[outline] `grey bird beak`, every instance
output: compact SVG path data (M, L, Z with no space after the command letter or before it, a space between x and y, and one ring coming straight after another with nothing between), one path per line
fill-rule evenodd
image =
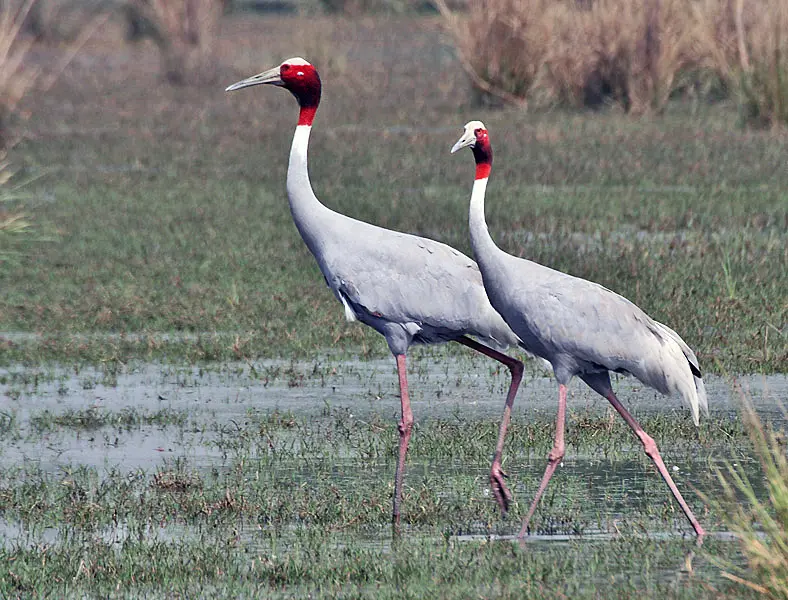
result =
M473 131L465 131L462 136L454 145L451 149L451 153L454 153L463 148L475 145L476 139L475 135Z
M270 84L280 86L284 84L280 76L280 67L276 67L268 70L240 81L229 86L224 90L227 92L238 90L247 87L264 84Z

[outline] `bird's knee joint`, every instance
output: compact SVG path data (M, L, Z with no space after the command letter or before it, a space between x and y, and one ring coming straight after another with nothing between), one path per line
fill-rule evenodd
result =
M408 435L412 431L413 423L413 416L409 416L405 417L399 422L398 427L400 435L403 436Z
M509 368L513 379L515 379L519 381L522 377L524 373L524 365L520 360L516 360L508 366Z
M653 438L652 438L647 434L644 433L641 438L641 441L644 447L645 452L649 457L653 458L659 454L657 445Z
M564 457L565 453L565 449L562 447L554 447L548 455L548 460L551 462L555 462L560 461Z

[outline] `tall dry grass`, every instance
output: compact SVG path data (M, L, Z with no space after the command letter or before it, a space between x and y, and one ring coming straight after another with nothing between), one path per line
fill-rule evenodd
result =
M678 74L693 62L688 49L691 37L690 10L685 0L595 0L585 8L573 2L562 3L545 65L547 73L544 82L547 91L562 101L575 105L594 105L609 101L617 102L628 112L638 114L661 110L667 102Z
M788 459L786 455L786 433L767 428L760 420L747 396L739 389L742 407L742 418L760 463L762 474L769 496L762 500L758 498L753 483L741 465L728 465L716 473L724 491L724 500L718 504L729 528L738 538L747 561L747 569L739 569L723 563L723 576L770 598L782 600L788 600Z
M448 23L461 61L475 87L508 101L523 103L532 97L577 106L592 106L607 102L617 103L628 112L638 114L662 110L682 77L705 68L714 71L734 89L739 89L751 113L781 119L788 109L785 93L788 82L785 65L788 60L788 2L784 0L583 0L470 0L467 14L460 16L449 9L443 0L436 1Z
M113 9L113 0L38 0L32 4L23 24L23 32L34 36L37 42L44 42L53 44L75 40L86 25L98 13L102 13Z
M19 3L3 2L0 6L0 151L5 149L11 142L9 119L20 101L35 82L40 70L36 67L30 67L24 61L35 40L32 36L25 36L22 31L36 0L27 0Z
M661 109L667 101L678 73L690 63L689 48L692 12L686 0L523 0L474 0L470 3L467 18L459 18L440 0L438 6L449 21L461 59L474 84L507 100L521 101L536 96L576 106L599 104L606 101L618 102L627 112L640 113Z
M0 151L4 151L14 143L16 136L11 130L10 121L20 102L26 95L34 90L45 91L53 85L62 72L93 33L108 17L108 13L99 13L84 24L74 39L64 45L60 60L54 64L43 66L31 62L31 50L36 42L36 36L26 32L28 19L37 4L46 0L0 0Z
M525 103L531 92L541 71L548 52L553 23L552 14L558 4L553 0L471 0L468 4L466 15L461 17L451 10L445 0L437 0L436 4L448 23L453 36L460 61L474 86L483 92L507 102L520 104Z
M715 71L737 95L747 119L771 125L788 124L788 2L784 0L696 0L693 5L696 28L696 50L698 62Z
M175 84L211 82L215 76L212 58L220 19L224 11L227 0L129 0L130 14L140 18L151 24L154 30L150 36L157 44L161 53L163 74L168 81Z

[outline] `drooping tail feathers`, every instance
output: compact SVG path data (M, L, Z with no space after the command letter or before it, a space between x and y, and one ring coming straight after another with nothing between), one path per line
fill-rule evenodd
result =
M698 360L696 356L692 350L674 330L668 326L655 321L658 328L678 344L687 361L694 380L695 389L697 401L697 405L689 398L694 420L696 427L699 423L698 407L702 410L705 416L709 414L707 397Z

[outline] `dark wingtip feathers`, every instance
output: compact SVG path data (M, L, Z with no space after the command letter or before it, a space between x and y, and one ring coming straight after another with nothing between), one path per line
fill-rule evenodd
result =
M688 361L691 371L694 376L698 378L702 378L701 370L690 361Z

